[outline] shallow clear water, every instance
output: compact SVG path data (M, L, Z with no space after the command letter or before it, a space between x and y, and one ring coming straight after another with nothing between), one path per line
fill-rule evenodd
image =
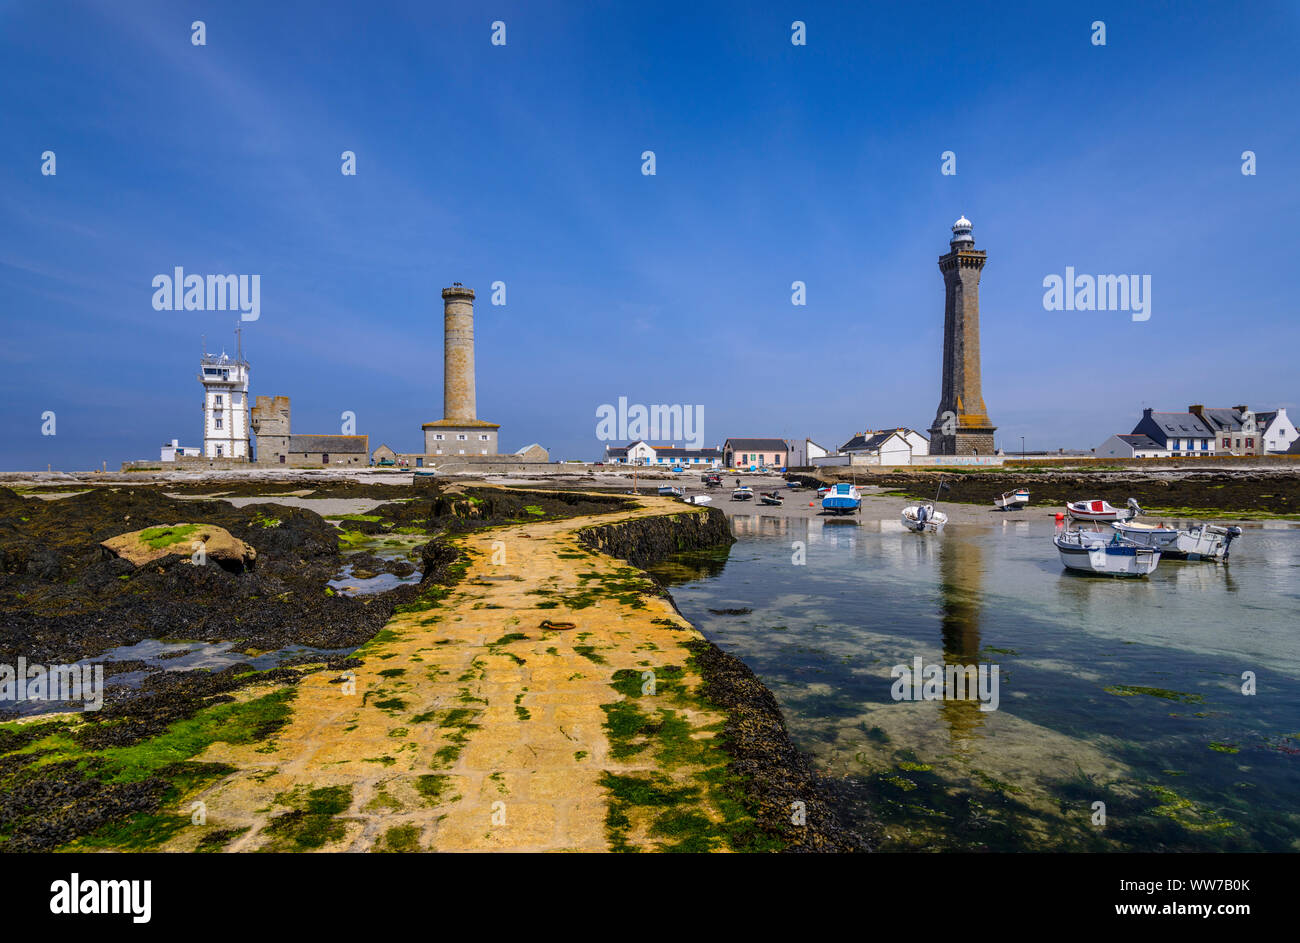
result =
M277 650L254 655L243 654L232 642L215 642L190 641L170 642L154 639L147 639L135 644L115 647L98 656L73 663L78 666L108 665L113 662L140 661L155 669L174 671L206 670L218 671L237 664L246 664L257 670L269 670L303 654L330 658L350 654L356 648L324 649L295 644ZM19 716L31 716L86 708L83 702L26 700L0 705L12 710ZM155 671L137 670L116 673L103 678L105 690L116 687L137 688Z
M832 778L843 812L865 823L880 823L884 848L1300 850L1300 527L1283 523L1247 526L1226 564L1163 561L1149 580L1119 580L1066 574L1051 543L1051 519L1010 518L993 525L950 526L940 537L911 534L893 520L813 521L756 514L732 516L737 542L726 555L693 555L658 569L682 611L714 641L746 662L778 697L795 742ZM998 709L981 712L977 700L894 700L891 667L924 664L998 667ZM1257 694L1242 694L1243 672L1253 672ZM745 607L748 615L718 615L708 611Z

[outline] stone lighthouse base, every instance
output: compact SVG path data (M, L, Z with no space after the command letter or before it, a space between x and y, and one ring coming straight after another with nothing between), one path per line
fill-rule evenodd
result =
M994 437L995 427L961 429L955 433L945 435L940 429L930 429L931 439L929 451L931 455L944 455L967 456L973 455L990 456L995 455Z

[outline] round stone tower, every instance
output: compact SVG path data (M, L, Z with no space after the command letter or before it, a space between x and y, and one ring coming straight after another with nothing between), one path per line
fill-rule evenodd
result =
M472 423L476 418L476 409L473 310L475 292L458 282L442 291L444 303L444 419Z

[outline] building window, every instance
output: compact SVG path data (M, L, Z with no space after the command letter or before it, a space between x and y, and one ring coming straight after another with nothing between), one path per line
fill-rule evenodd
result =
M217 430L221 430L223 427L223 421L222 416L218 415L214 417L214 428Z
M286 463L286 456L282 454L279 457L279 461L282 465Z
M489 437L487 434L480 434L479 437L480 441L488 441Z
M467 440L467 434L457 434L457 441L463 441Z
M223 398L222 394L216 394L214 397L214 405L220 407L223 403Z
M465 454L465 450L464 449L460 449L459 452L459 454L463 455Z
M1245 447L1249 449L1253 449L1253 437L1248 437L1245 441Z
M436 442L437 441L443 441L444 439L444 435L442 434L435 434L434 438Z
M216 457L221 458L223 455L223 446L219 445L216 448Z

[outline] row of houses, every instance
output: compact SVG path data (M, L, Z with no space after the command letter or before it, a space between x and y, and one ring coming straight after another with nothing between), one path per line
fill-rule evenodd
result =
M1186 456L1300 454L1300 433L1287 415L1285 407L1270 411L1253 412L1244 405L1208 408L1201 404L1189 406L1186 412L1160 412L1148 407L1130 434L1113 434L1093 451L1098 458L1162 458Z
M702 467L737 469L775 469L812 466L820 460L842 456L864 459L873 464L894 465L911 465L913 456L929 456L929 439L916 431L906 427L895 427L887 430L858 432L836 450L828 449L809 439L791 442L778 438L728 438L720 447L698 448L677 447L675 443L659 447L639 439L626 446L607 446L603 462L615 465Z
M696 448L679 447L672 443L666 446L656 446L639 439L626 446L606 446L604 460L605 464L622 465L746 469L782 469L788 466L791 452L789 443L780 438L728 438L721 447Z

